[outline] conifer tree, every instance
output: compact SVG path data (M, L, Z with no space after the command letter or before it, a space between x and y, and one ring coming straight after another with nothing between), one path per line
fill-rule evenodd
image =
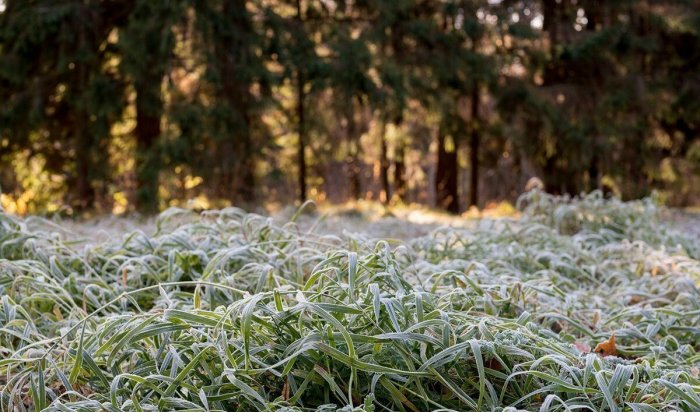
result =
M115 67L107 63L116 54L110 38L115 23L124 15L109 2L71 0L60 3L49 1L28 2L8 0L5 4L5 10L0 16L0 99L4 102L0 107L0 132L8 138L8 145L2 149L7 152L29 151L31 155L40 154L46 158L46 168L67 175L67 186L71 188L68 201L75 209L84 210L92 207L98 190L110 177L106 155L111 126L119 117L125 104L122 98L123 83Z
M163 83L172 63L175 40L173 27L182 16L184 9L183 1L163 1L135 0L135 4L124 27L119 30L119 50L122 58L121 69L128 79L135 94L136 125L134 131L136 143L136 206L140 211L148 213L157 211L159 207L159 175L161 164L161 125L164 108Z

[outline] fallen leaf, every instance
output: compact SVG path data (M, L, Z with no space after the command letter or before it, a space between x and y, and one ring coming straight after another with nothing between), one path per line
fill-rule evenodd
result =
M616 356L618 352L616 347L615 340L615 335L616 334L612 333L609 339L600 343L595 347L594 352L604 357L609 356Z
M121 277L122 287L125 289L127 289L127 287L128 273L126 268L123 268L122 273L122 279Z
M576 342L575 341L574 346L579 352L584 353L589 353L591 352L591 348L588 344L581 342Z
M286 379L282 390L282 398L286 401L288 401L290 398L290 387L288 379Z
M499 371L503 370L501 364L496 359L492 358L490 359L486 359L484 363L485 366L493 370Z
M643 301L643 297L638 295L632 295L629 300L629 304L631 305L635 305Z
M563 329L563 328L562 324L558 321L554 321L551 326L551 330L556 333L560 333Z

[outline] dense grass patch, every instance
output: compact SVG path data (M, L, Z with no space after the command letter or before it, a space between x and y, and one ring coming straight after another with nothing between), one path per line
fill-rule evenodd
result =
M159 217L153 237L138 232L97 245L71 244L59 228L42 221L0 214L0 377L2 410L286 410L522 410L700 411L700 245L657 222L658 210L650 200L625 203L593 195L573 200L531 191L520 199L521 220L483 220L475 230L444 228L404 243L315 234L292 222L280 226L268 218L233 209L197 214L172 209ZM590 350L614 335L616 356Z

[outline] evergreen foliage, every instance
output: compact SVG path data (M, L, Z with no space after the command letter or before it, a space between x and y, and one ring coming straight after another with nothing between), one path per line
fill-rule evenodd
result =
M698 200L700 147L700 12L695 2L680 0L599 2L595 1L379 0L364 1L256 0L3 1L0 10L0 179L5 207L11 203L17 211L56 211L56 205L68 204L66 211L133 209L153 213L179 198L201 198L248 206L265 199L273 201L376 198L384 201L427 202L456 213L491 200L513 199L530 176L539 175L549 192L574 194L599 188L632 199L659 189L676 205Z

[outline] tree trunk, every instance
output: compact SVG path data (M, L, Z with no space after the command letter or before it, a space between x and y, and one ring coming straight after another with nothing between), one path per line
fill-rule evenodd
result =
M437 206L451 213L455 214L459 213L458 184L457 174L458 170L457 163L457 151L455 146L450 152L446 146L446 140L441 127L438 131L437 167L436 176L436 192Z
M558 27L557 8L559 7L556 0L543 0L543 24L542 29L548 33L548 36L550 51L554 52L558 42Z
M303 204L307 199L307 184L306 180L307 172L307 167L305 155L306 147L305 101L305 83L306 81L302 67L297 67L297 109L298 131L298 169L299 201ZM301 0L296 0L296 14L297 24L302 28L304 19Z
M388 179L389 168L389 164L387 152L386 129L386 119L382 116L380 131L380 180L382 193L380 197L382 202L386 204L389 202L390 198L389 177Z
M544 69L543 78L543 82L545 86L555 83L561 75L558 71L558 53L557 48L559 40L558 37L558 7L563 7L563 5L558 5L557 0L543 0L543 29L547 34L548 41L549 45L548 49L550 54L549 59Z
M90 118L87 108L80 104L74 113L75 117L76 157L75 161L76 171L75 193L77 198L75 202L75 208L79 211L84 211L93 206L95 198L95 192L92 186L90 177L92 162L91 156L92 152L92 139L88 132L88 126ZM76 76L74 79L77 93L82 93L87 88L88 80L87 66L85 62L79 62L75 70ZM81 24L78 35L78 50L85 47L86 39L85 26Z
M598 156L597 149L594 145L593 149L594 153L590 161L588 172L589 178L589 185L588 190L590 191L600 189L600 182L599 161Z
M223 5L222 14L229 26L224 28L216 37L216 54L218 58L219 72L222 83L221 97L229 106L232 111L231 118L234 122L230 124L230 138L234 139L233 143L235 158L228 159L230 170L223 174L232 176L230 198L235 202L249 204L255 201L255 150L251 132L252 122L250 112L252 97L250 91L250 86L252 79L243 74L252 57L252 52L246 42L248 36L253 30L247 10L245 1L225 1Z
M304 99L305 97L304 87L305 83L303 74L299 69L298 73L297 96L298 137L298 161L299 173L298 177L299 191L299 199L302 204L307 200L307 187L306 182L307 168L305 154L306 146L305 113Z
M86 132L86 127L87 120L86 116L81 113L78 117L76 124L77 145L76 150L76 182L75 193L77 198L74 204L77 211L84 211L94 206L95 195L95 191L91 183L90 175L91 169L91 154L92 150L91 146L90 137Z
M91 137L88 133L89 114L82 109L76 109L75 118L75 150L76 155L75 162L76 171L74 208L78 211L85 211L94 206L95 192L90 177L93 164L91 156L93 151ZM80 72L84 72L84 67L81 63L78 70ZM80 81L81 87L84 87L85 81ZM82 79L83 74L79 75Z
M361 199L361 172L359 163L360 149L359 143L358 128L355 120L354 103L352 99L350 99L348 105L346 118L348 126L347 128L348 148L349 152L347 160L348 164L349 180L350 192L352 199L357 200Z
M545 189L546 192L553 194L561 194L562 192L560 182L559 178L558 180L559 173L557 173L556 161L556 157L546 157L543 169L543 174Z
M403 141L398 143L398 144L394 158L394 191L393 195L397 197L402 202L406 202L406 191L405 162L405 147Z
M479 98L480 100L478 83L476 81L472 89L471 107L471 113L472 127L470 139L470 166L471 170L470 177L470 195L469 204L470 206L478 207L479 179L479 155L480 141L479 108Z
M136 125L135 129L136 141L136 181L137 185L136 206L143 213L154 213L158 211L158 193L159 155L157 149L157 141L161 133L160 118L160 110L149 106L153 101L144 96L149 92L143 89L152 88L157 88L159 95L160 83L136 86Z
M594 32L598 30L603 27L603 17L605 5L603 4L598 4L599 2L595 0L587 0L582 3L582 5L586 12L587 23L586 24L586 30Z

